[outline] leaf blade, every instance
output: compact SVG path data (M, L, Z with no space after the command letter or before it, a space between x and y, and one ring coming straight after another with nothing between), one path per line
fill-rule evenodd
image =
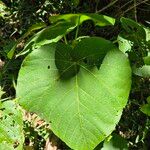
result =
M76 149L84 150L85 149L92 149L113 131L120 118L122 111L126 104L130 89L131 80L131 72L130 68L129 63L125 55L121 52L117 50L110 51L106 56L100 70L95 67L91 69L84 65L80 63L80 70L78 74L74 77L67 80L62 80L58 78L59 76L58 71L56 68L54 57L55 53L55 46L51 45L46 45L38 49L37 49L30 54L24 62L19 75L17 89L17 96L21 105L29 111L35 112L40 116L46 120L47 122L51 122L51 125L53 132L69 145L71 148ZM51 65L51 69L47 69L47 65ZM33 85L29 85L30 82ZM30 78L28 77L30 74Z
M92 13L82 13L84 14L80 13L82 14L67 14L54 16L50 16L49 18L50 22L54 23L59 21L63 21L70 22L76 25L79 25L83 23L84 21L91 20L93 21L95 25L100 26L114 25L115 24L115 20L114 18L103 15L100 15ZM80 19L79 21L77 20Z

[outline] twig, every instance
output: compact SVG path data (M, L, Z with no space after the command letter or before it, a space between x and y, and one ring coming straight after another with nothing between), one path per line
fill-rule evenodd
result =
M137 13L136 4L136 0L133 0L134 4L134 14L135 20L137 23Z
M105 7L104 7L100 10L95 12L98 13L99 13L107 9L116 3L118 0L114 0L114 1L110 3Z
M99 4L99 0L96 0L96 3L95 12L97 12L98 4Z
M142 4L143 3L147 2L148 1L150 0L145 0L143 1L138 3L137 2L136 7ZM132 6L125 11L124 12L123 14L127 13L129 11L135 7L135 6Z
M132 0L126 3L122 6L119 8L121 9L125 7L132 2Z

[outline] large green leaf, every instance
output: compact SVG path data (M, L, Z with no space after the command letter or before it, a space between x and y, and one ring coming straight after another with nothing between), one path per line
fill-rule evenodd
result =
M13 150L14 149L18 150L22 150L24 141L23 130L23 122L22 113L20 109L15 103L14 101L10 100L8 101L0 101L0 149L2 150L6 149L10 150L9 149Z
M39 46L47 44L54 42L56 42L61 39L64 35L73 30L76 26L70 23L58 23L58 24L51 26L48 27L39 32L38 35L34 35L36 36L36 40L34 41L36 44L37 45L41 45Z
M123 109L126 105L130 89L131 79L131 71L127 57L119 50L113 50L108 52L99 70L95 67L88 67L83 63L79 64L80 66L80 71L73 77L66 80L61 79L58 71L55 64L55 44L49 44L36 49L29 54L24 61L22 65L21 69L19 73L18 82L16 92L17 97L20 104L26 109L31 112L35 112L36 113L48 122L51 123L51 127L54 133L58 136L68 145L72 148L78 150L89 150L94 149L98 143L104 140L114 129L120 118Z
M84 21L91 20L96 24L94 25L101 26L113 25L115 24L115 20L114 18L103 15L96 14L92 13L86 13L84 14L66 14L62 15L50 16L49 18L50 22L54 23L58 21L65 21L78 25L82 24Z
M33 48L42 46L43 45L55 42L57 42L64 36L71 31L77 26L75 25L70 23L62 22L64 23L60 22L62 23L58 23L55 25L50 26L46 28L45 28L37 33L29 40L25 46L25 47L21 53L16 56L18 56L22 55L28 52Z

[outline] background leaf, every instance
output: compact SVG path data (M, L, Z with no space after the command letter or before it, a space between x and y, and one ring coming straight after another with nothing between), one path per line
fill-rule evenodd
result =
M141 38L146 39L146 33L143 27L143 26L136 22L128 18L126 18L122 17L120 20L123 28L127 31L126 32L135 34L140 36Z
M115 20L114 18L103 15L101 15L93 13L86 13L84 14L66 14L62 15L50 16L49 18L50 22L54 23L60 21L64 21L69 22L73 24L78 25L82 24L84 21L91 20L93 21L95 25L100 26L114 25L115 24Z
M125 49L122 48L122 51L127 52L130 60L131 66L136 66L138 68L144 65L144 60L143 58L147 56L148 53L150 48L150 44L148 40L148 33L145 27L142 25L130 19L122 17L120 20L121 22L121 24L124 30L120 33L121 39L122 39L122 43L119 42L119 47L123 46L124 44Z
M147 99L147 104L145 104L141 107L141 111L145 114L149 116L150 116L150 95Z
M0 87L0 99L1 101L1 96L6 92L3 92L1 86Z
M22 113L20 109L15 103L14 101L10 100L8 101L0 101L0 149L13 149L11 148L18 150L22 150L24 141L23 130L23 126Z
M131 51L132 47L133 44L131 43L132 42L124 38L120 35L118 35L117 39L119 47L120 50L124 53Z
M150 54L149 52L148 56L144 57L144 62L146 65L150 65Z
M7 6L1 1L0 2L0 19L2 17L3 18L7 17L5 16L8 15L11 13L7 10Z
M150 65L145 65L139 68L133 68L133 73L139 76L144 77L150 77Z
M58 24L50 26L46 28L45 28L37 33L28 41L23 50L21 53L16 56L19 56L28 52L33 48L42 46L43 45L55 42L57 42L64 36L75 28L76 26L70 23L58 23Z
M13 57L18 44L24 39L29 36L32 32L40 29L46 27L46 24L42 22L41 23L33 24L28 30L24 35L23 33L23 37L22 35L17 41L15 41L11 49L7 54L7 57L10 59L14 58Z
M119 135L115 134L113 134L111 138L112 139L107 140L107 138L104 142L103 148L100 150L128 150L128 144L127 146L128 142L126 140Z

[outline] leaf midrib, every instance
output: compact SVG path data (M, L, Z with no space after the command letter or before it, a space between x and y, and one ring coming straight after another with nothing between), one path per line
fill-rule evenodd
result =
M86 137L83 130L83 122L82 124L83 121L81 115L82 117L80 110L80 102L79 98L80 100L79 95L79 90L78 86L79 88L78 83L78 77L76 74L75 79L75 85L76 89L77 93L76 91L77 95L77 100L76 98L77 106L78 113L79 115L78 116L80 124L80 130L83 136L82 136L85 142L85 145L88 145L88 143L86 139L84 138Z

